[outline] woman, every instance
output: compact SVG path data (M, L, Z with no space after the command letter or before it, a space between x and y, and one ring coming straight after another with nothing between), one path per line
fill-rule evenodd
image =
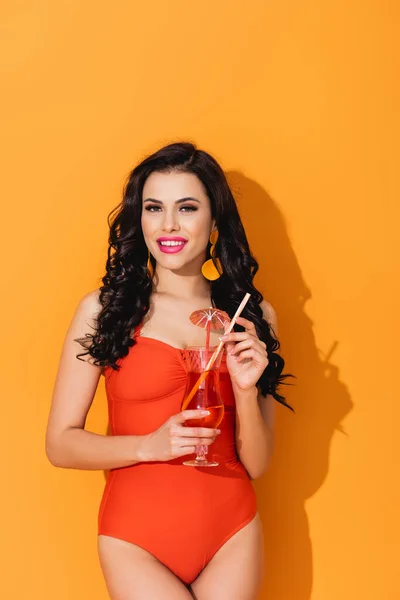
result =
M268 467L273 447L275 400L287 405L276 389L287 375L281 375L285 361L275 352L279 347L275 312L252 283L259 265L251 253L232 193L220 166L209 154L188 143L175 143L164 147L140 163L129 176L120 205L111 214L108 258L102 287L82 297L66 335L53 394L46 439L46 453L52 464L66 468L110 470L99 510L98 553L111 600L256 599L263 573L263 548L261 524L250 479L260 477ZM232 317L247 291L251 294L234 331L223 338L225 349L221 370L229 373L222 391L226 412L219 429L184 427L185 419L203 417L201 411L180 411L187 377L181 351L187 346L204 344L204 330L192 324L188 318L194 310L215 306ZM83 429L101 374L105 377L111 435L98 435ZM193 454L197 444L211 446L221 459L218 467L204 469L182 466L183 458ZM218 333L211 333L211 345L219 344ZM87 351L77 355L78 342Z

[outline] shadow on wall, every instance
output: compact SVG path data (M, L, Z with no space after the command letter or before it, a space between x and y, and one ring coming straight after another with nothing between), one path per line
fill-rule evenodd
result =
M293 385L281 386L281 392L295 410L295 414L281 406L277 406L276 443L274 457L269 471L254 483L263 524L266 554L265 580L260 600L310 600L313 580L313 558L305 502L319 490L328 474L330 442L336 429L344 434L340 423L353 407L348 390L339 379L338 368L330 362L338 342L333 342L325 355L317 348L310 319L305 311L305 305L311 294L304 280L289 239L283 217L275 203L259 185L238 172L228 172L227 177L239 208L252 251L261 266L255 280L256 286L277 311L281 353L286 362L284 371L294 374L297 378L286 380Z

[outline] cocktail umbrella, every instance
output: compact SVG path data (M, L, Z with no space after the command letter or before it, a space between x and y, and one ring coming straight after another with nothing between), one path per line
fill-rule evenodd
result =
M206 329L206 348L208 351L209 345L210 331L224 333L226 324L230 322L229 315L224 311L211 307L209 308L196 310L190 314L190 321L195 325L202 327Z

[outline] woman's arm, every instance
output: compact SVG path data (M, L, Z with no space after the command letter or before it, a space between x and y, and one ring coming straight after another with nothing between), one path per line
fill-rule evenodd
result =
M133 465L144 460L141 450L142 444L142 436L109 436L98 434L79 428L70 427L61 433L55 445L48 448L47 455L51 463L57 467L88 470L105 470Z
M236 404L236 445L238 454L249 475L253 480L259 477L268 469L272 456L274 447L275 401L272 395L263 396L255 386L250 390L243 391L233 385ZM261 304L264 317L271 325L277 337L277 318L273 307L264 300Z
M93 401L101 373L102 367L96 366L87 361L88 356L84 356L82 361L75 357L82 350L82 346L73 339L84 337L86 333L92 332L90 325L94 326L94 320L101 308L98 298L99 289L85 295L79 303L65 336L54 387L46 433L45 446L46 455L53 465L59 467L81 469L108 469L136 464L141 458L141 436L108 436L89 432L84 429L87 415Z
M191 428L183 426L185 420L205 417L200 410L185 411L172 416L157 430L147 435L122 435L110 436L98 434L85 430L85 422L96 391L102 368L89 362L86 355L81 361L75 357L82 349L81 345L73 339L85 337L86 333L93 331L94 319L101 308L97 290L83 297L76 310L65 337L55 383L46 434L45 447L47 457L54 466L68 468L90 470L103 470L130 466L140 462L166 461L193 453L196 445L209 445L214 441L217 434L215 429L205 428Z
M270 394L264 398L260 393L257 395L258 389L244 392L240 390L234 391L236 403L236 444L237 450L240 460L245 467L250 477L255 479L263 475L269 466L272 457L274 445L274 430L273 426L274 416L274 406L275 400Z

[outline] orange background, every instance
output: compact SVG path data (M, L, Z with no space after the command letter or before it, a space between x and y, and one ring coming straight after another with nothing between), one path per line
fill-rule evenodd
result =
M105 263L108 230L105 216L120 200L123 182L130 169L146 154L171 141L189 139L213 153L229 175L250 241L262 268L256 282L278 313L282 346L288 370L298 375L296 386L285 390L296 415L278 406L276 453L270 471L255 483L265 530L268 569L261 600L399 599L399 456L394 439L400 413L395 391L399 293L394 270L399 254L399 6L394 0L242 2L222 0L192 4L185 2L101 2L8 0L1 4L2 119L2 219L3 285L2 335L3 392L1 534L2 593L6 599L107 600L96 551L97 510L104 483L104 473L56 469L45 458L44 437L51 395L63 339L78 300L99 285ZM107 426L103 378L87 423L87 429L105 434Z

